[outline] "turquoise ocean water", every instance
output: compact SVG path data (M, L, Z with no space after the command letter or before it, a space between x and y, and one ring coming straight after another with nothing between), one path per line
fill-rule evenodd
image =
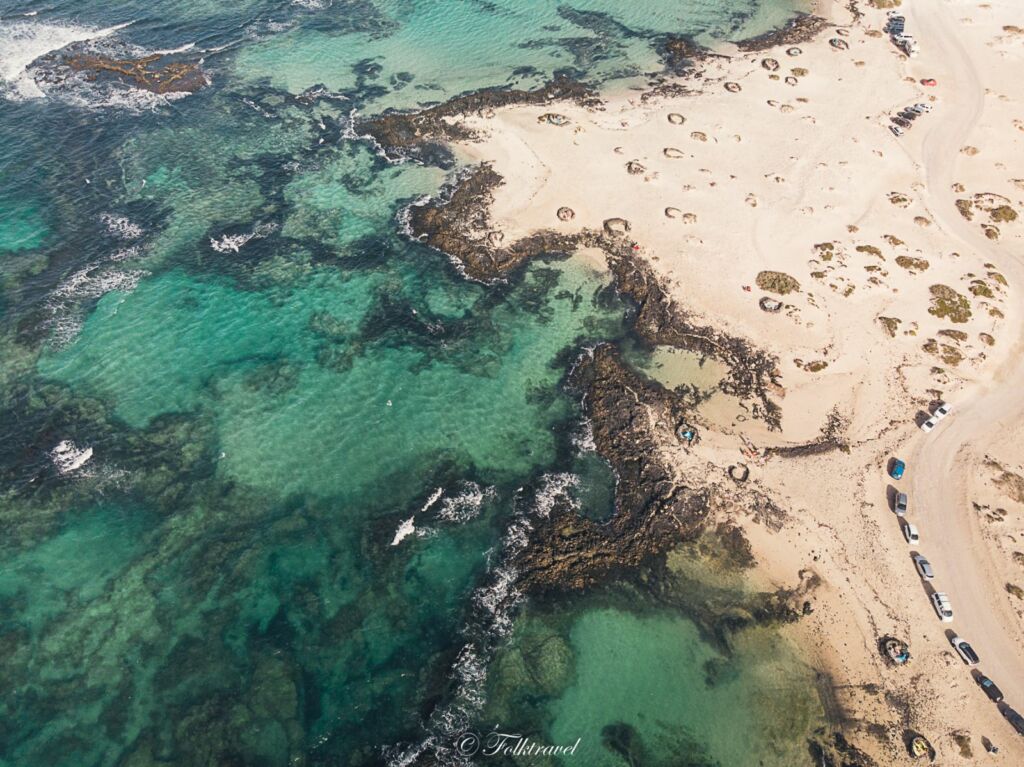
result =
M819 717L808 671L786 644L766 628L746 633L727 646L711 641L694 617L705 589L742 599L743 583L681 578L692 598L665 603L626 583L542 602L519 598L509 563L531 513L557 495L569 495L590 517L608 517L615 477L589 447L577 402L563 387L574 358L589 344L628 340L628 309L595 268L578 260L541 259L503 285L467 283L444 257L401 235L400 210L444 183L445 168L388 164L350 131L351 116L436 102L468 89L511 84L528 88L561 71L611 86L660 67L656 46L665 33L731 38L763 31L794 12L791 0L678 0L674 2L422 0L0 1L0 731L2 767L381 764L792 765L806 758L806 735ZM54 84L45 55L72 44L119 57L179 49L202 59L212 85L190 97L169 99L75 76ZM574 754L557 757L460 755L460 734L497 730L552 744L580 743Z

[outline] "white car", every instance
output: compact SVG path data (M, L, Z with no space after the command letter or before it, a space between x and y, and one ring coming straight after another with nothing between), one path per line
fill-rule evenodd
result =
M953 612L948 595L943 592L936 592L931 595L931 600L934 608L938 616L942 622L953 622Z
M934 573L930 564L926 558L920 555L915 555L913 558L916 568L922 578L926 580L932 580L934 577Z
M911 523L906 523L903 527L903 534L909 544L913 545L920 542L919 532L915 525Z
M956 651L967 665L976 665L980 662L980 658L971 646L963 639L958 636L953 636L950 640L951 644Z
M951 405L945 402L940 401L938 405L932 413L930 418L921 424L921 428L925 433L929 432L942 420L951 413Z
M928 112L932 111L932 107L925 103L918 103L914 105L914 109L924 112Z
M899 126L895 125L890 125L889 128L894 135L898 137L903 135L903 130Z

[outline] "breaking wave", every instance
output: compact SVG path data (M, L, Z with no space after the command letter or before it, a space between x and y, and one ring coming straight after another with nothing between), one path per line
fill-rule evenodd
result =
M10 22L0 22L0 95L11 100L23 100L41 98L47 95L36 81L32 64L47 54L56 52L74 43L85 42L109 36L128 26L130 22L102 29L66 24L45 23L21 20Z
M219 238L210 238L210 245L212 249L219 253L225 254L230 253L238 253L242 247L252 240L264 238L270 235L278 228L276 223L258 223L251 232L235 235L224 235Z
M59 474L63 476L73 473L90 461L93 456L93 448L89 447L80 448L72 440L63 440L52 449L49 454L52 461Z

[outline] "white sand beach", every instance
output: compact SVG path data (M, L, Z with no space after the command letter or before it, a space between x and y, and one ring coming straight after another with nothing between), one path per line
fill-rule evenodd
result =
M969 639L1011 706L1024 711L1024 590L1024 518L1024 451L1019 440L1024 409L1024 314L1016 294L1024 279L1024 84L1024 29L1020 6L1012 1L906 0L899 9L920 46L919 56L906 58L883 31L887 13L863 3L857 19L843 3L823 3L818 12L833 24L810 42L746 54L727 44L700 65L702 78L681 78L686 95L644 95L640 89L606 94L603 110L563 103L509 107L466 120L484 139L457 147L466 160L491 163L506 182L496 191L491 216L508 242L537 230L600 229L606 218L625 218L642 254L692 314L777 355L781 371L783 430L771 433L722 394L701 408L704 430L699 452L666 445L679 465L725 467L756 450L814 441L832 412L843 422L851 449L801 457L756 457L749 478L791 513L782 530L772 532L737 510L759 562L755 577L774 585L795 585L802 569L816 573L824 582L812 598L814 610L791 631L833 676L852 741L886 765L907 762L904 734L911 729L929 737L941 764L966 764L983 754L982 736L1001 747L991 764L1024 765L1024 745L950 647L949 631ZM877 642L888 633L909 640L913 659L904 669L886 665ZM909 547L889 503L896 489L910 493L908 519L920 529L921 543ZM940 399L953 403L952 414L927 435L916 425ZM932 589L948 593L956 615L952 623L940 623L928 598ZM899 137L890 132L890 116L918 102L927 105ZM923 583L910 558L917 551L932 561L936 580ZM908 472L898 483L885 475L890 457L906 460ZM765 295L784 303L780 312L765 312L758 303ZM550 112L565 116L563 126L541 117ZM555 215L565 205L576 214L568 221Z

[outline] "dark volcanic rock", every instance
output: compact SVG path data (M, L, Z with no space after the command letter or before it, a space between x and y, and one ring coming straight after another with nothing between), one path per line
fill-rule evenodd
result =
M544 253L568 253L576 247L578 236L546 230L535 233L504 248L495 246L495 233L490 224L488 210L495 190L504 180L488 165L480 165L461 177L440 197L409 209L409 227L416 238L456 259L467 276L480 281L491 281L498 279L531 258Z
M809 41L821 32L829 24L825 19L809 14L801 14L789 20L782 27L757 36L736 42L737 47L744 52L760 51L781 45L792 45Z
M583 393L584 408L593 425L596 450L611 464L617 475L616 513L604 523L582 517L571 507L557 508L534 525L531 540L516 563L521 574L518 585L527 591L573 590L585 588L617 572L631 570L700 530L708 511L707 491L679 485L658 446L650 424L651 410L664 412L673 423L681 404L672 392L642 379L627 368L611 345L602 345L581 360L571 375L571 385Z
M545 104L558 100L570 100L588 106L600 106L600 100L589 86L566 77L557 77L541 88L529 91L509 88L488 88L457 96L435 106L412 112L387 112L378 116L359 121L356 126L359 133L371 136L390 156L406 156L418 153L431 143L474 139L475 135L469 128L449 119L512 104Z

